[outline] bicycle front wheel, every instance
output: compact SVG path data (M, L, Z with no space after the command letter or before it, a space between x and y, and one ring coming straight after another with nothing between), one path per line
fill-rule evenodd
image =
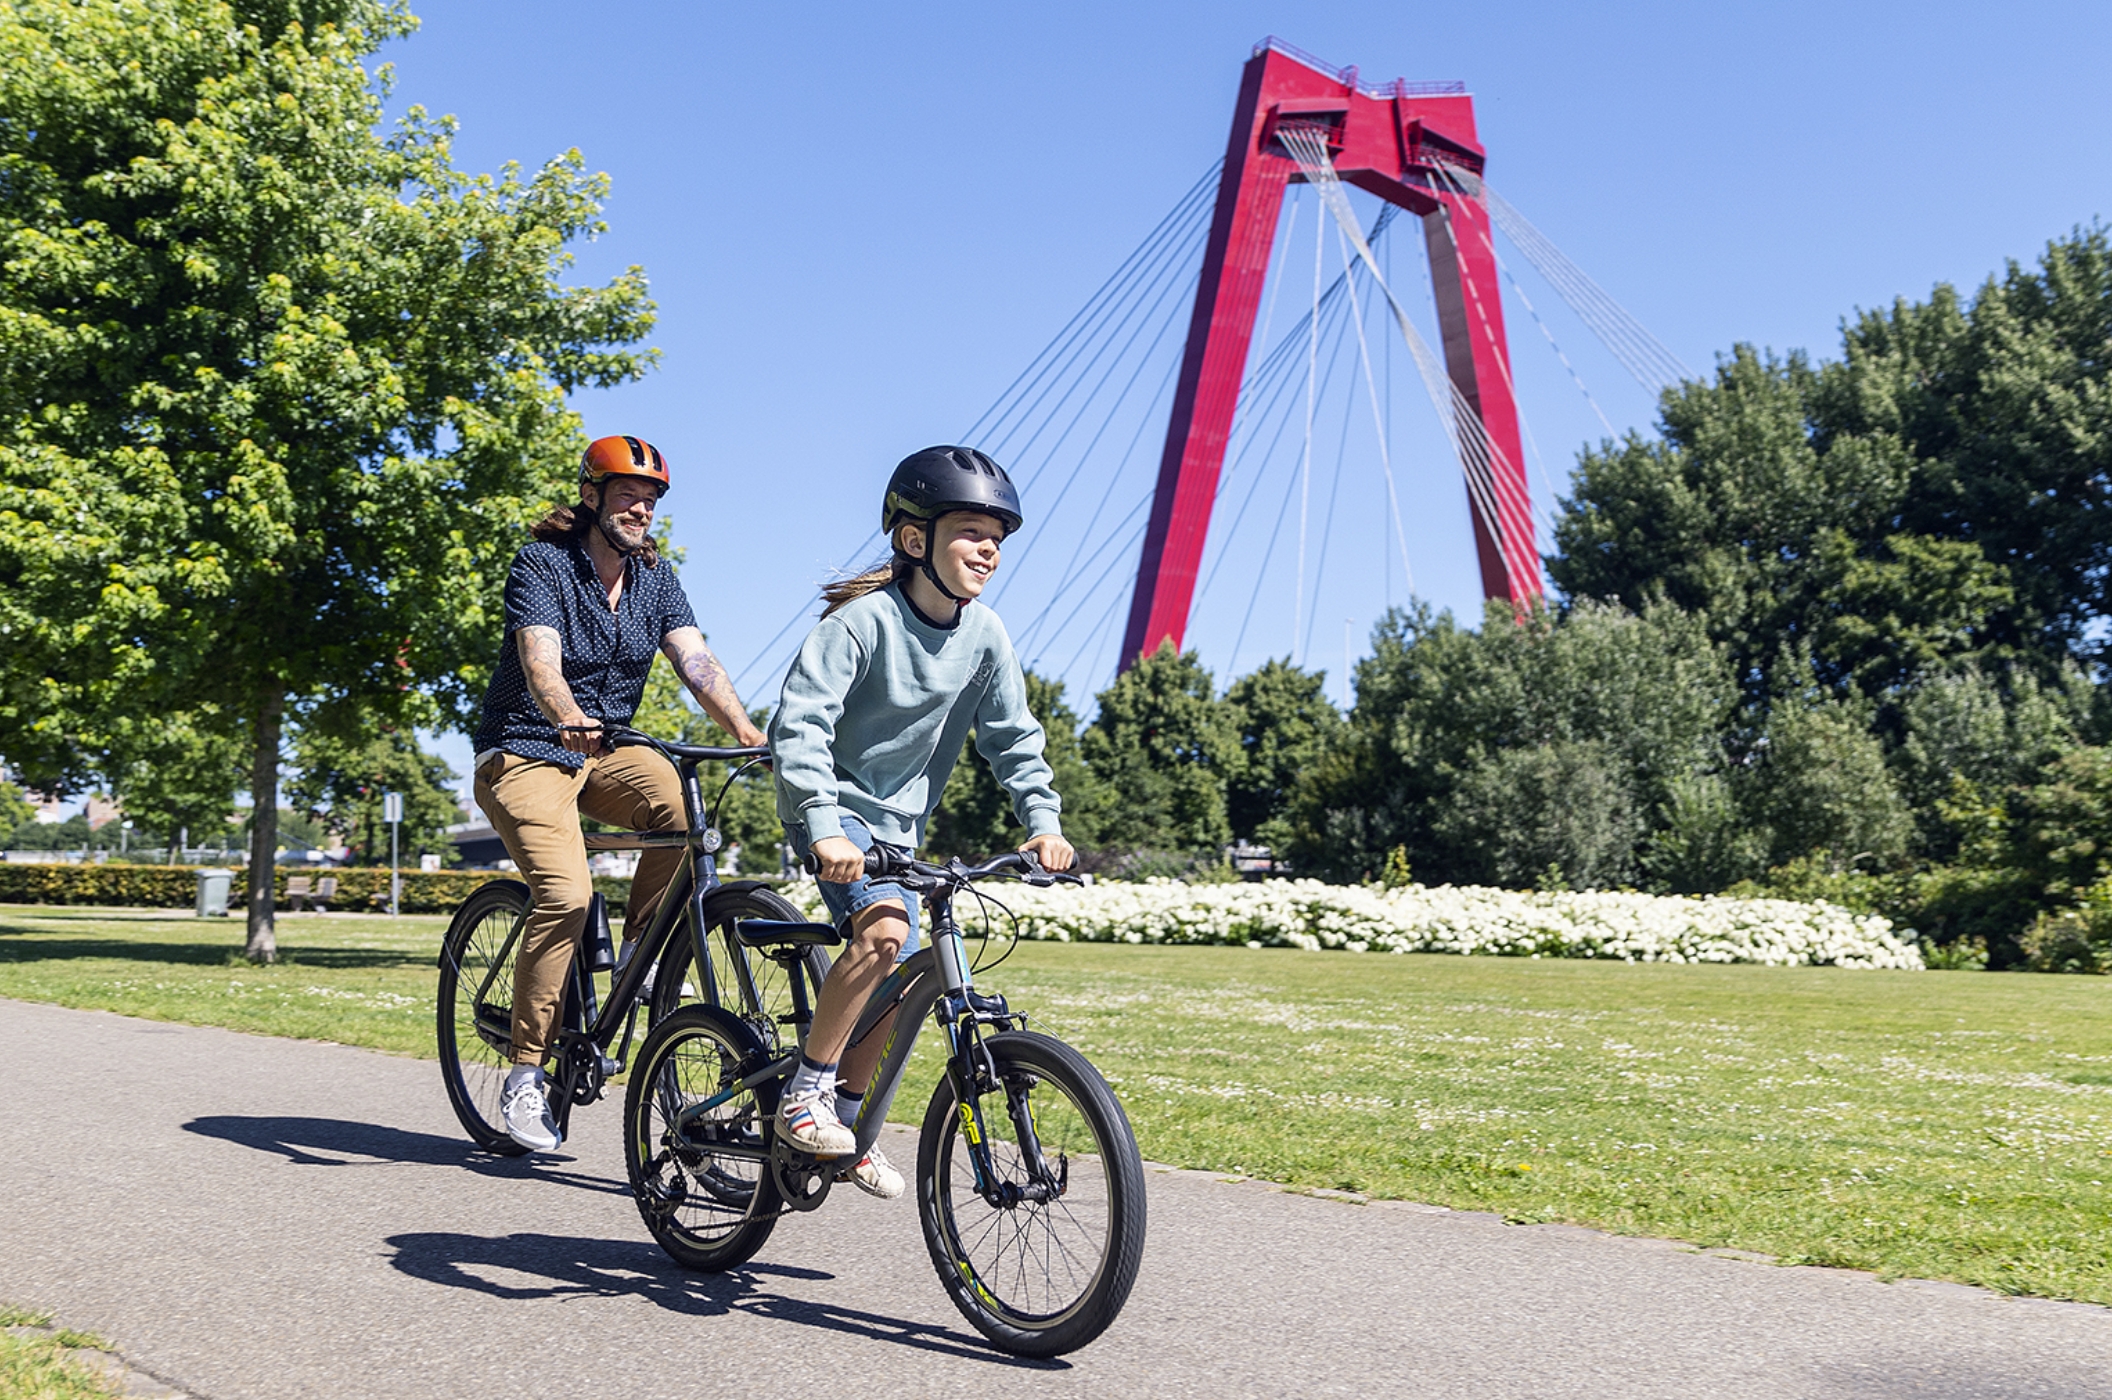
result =
M746 1023L715 1008L692 1005L659 1022L648 1037L630 1077L625 1100L625 1155L633 1196L647 1229L668 1255L687 1268L723 1271L747 1261L772 1234L781 1203L768 1163L772 1110L753 1090L738 1088L741 1079L772 1060ZM696 1106L723 1094L723 1101L699 1112Z
M479 888L459 907L445 937L439 963L437 1006L437 1048L449 1101L468 1134L483 1150L514 1157L528 1151L508 1136L500 1112L500 1095L511 1064L512 1005L517 952L531 898L528 888L518 881L495 881Z
M1078 1052L1051 1037L1012 1031L986 1040L997 1081L978 1103L993 1178L979 1185L968 1136L971 1127L950 1078L941 1079L924 1119L917 1166L918 1200L926 1241L939 1278L961 1313L1000 1349L1020 1356L1048 1357L1073 1350L1095 1339L1117 1317L1135 1281L1145 1237L1146 1209L1142 1165L1130 1126L1116 1098L1098 1072Z

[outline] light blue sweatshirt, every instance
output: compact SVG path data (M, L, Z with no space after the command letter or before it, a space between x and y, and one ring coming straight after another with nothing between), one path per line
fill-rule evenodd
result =
M988 607L971 602L952 629L934 627L919 616L897 583L855 599L821 620L807 637L788 674L769 730L780 819L804 826L809 842L842 834L841 812L853 813L885 844L920 846L924 822L939 800L970 728L1029 836L1059 833L1061 804L1044 751L1045 732L1027 707L1022 671L1002 623Z

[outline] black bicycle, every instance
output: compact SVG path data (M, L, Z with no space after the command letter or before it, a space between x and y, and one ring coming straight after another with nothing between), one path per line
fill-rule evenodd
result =
M601 1099L611 1077L622 1073L642 1008L651 1026L695 1001L725 1013L763 1046L789 1044L791 982L782 962L753 956L734 931L744 919L799 920L802 913L759 881L720 882L715 857L722 843L716 817L734 781L768 760L767 747L713 747L664 742L625 725L600 725L609 744L651 746L675 764L683 791L686 830L587 834L588 850L641 850L681 846L685 857L634 957L616 971L602 896L593 899L583 937L584 955L573 957L554 1045L548 1092L558 1130L568 1138L571 1109ZM437 1042L446 1091L459 1120L476 1144L493 1153L517 1156L527 1151L507 1134L498 1104L512 1064L512 1012L516 956L530 904L529 889L519 880L500 879L477 888L454 914L439 957ZM698 766L715 760L736 764L708 809L702 800ZM815 946L793 962L818 984L830 966L827 953Z
M867 855L867 873L918 890L930 915L931 943L894 969L866 1003L851 1040L858 1044L893 1011L898 1013L853 1129L858 1146L844 1159L821 1160L792 1147L773 1131L780 1095L797 1062L799 1044L767 1038L753 1019L714 1005L688 1006L653 1026L629 1081L625 1104L625 1153L631 1187L645 1225L670 1256L687 1267L717 1272L744 1263L763 1246L784 1212L819 1208L842 1167L873 1147L918 1033L927 1016L947 1039L946 1069L924 1115L915 1175L922 1229L938 1277L965 1318L1001 1349L1018 1355L1049 1357L1084 1346L1112 1324L1132 1288L1146 1235L1143 1167L1126 1114L1104 1078L1074 1048L1028 1028L1001 996L976 992L952 900L976 881L1005 873L1042 885L1076 878L1048 873L1029 852L1002 855L977 866L927 864L878 847ZM783 969L800 1043L805 1039L819 982L813 952L842 942L834 925L744 917L732 927L736 942Z

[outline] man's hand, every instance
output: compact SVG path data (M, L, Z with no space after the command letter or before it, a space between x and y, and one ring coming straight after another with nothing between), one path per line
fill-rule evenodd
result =
M768 740L764 732L743 716L742 725L733 732L737 743L743 746L767 746Z
M608 751L600 721L585 715L583 711L575 711L572 717L560 723L558 728L561 742L567 750L592 757Z
M1050 833L1032 837L1020 846L1019 850L1032 852L1040 862L1044 869L1054 872L1068 871L1075 860L1075 849L1059 834Z
M812 843L811 850L819 863L818 879L844 885L853 882L864 874L864 853L845 836L822 837Z

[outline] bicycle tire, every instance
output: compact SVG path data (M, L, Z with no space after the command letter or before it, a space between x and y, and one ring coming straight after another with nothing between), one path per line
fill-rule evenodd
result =
M682 1109L721 1091L771 1058L747 1022L720 1009L700 1005L685 1007L654 1026L631 1073L625 1097L625 1160L634 1200L649 1232L667 1254L685 1268L714 1273L735 1267L751 1258L774 1231L781 1199L766 1156L731 1156L711 1151L712 1143L746 1146L766 1155L771 1137L775 1101L745 1089L678 1136L674 1120Z
M759 881L723 884L704 897L707 937L722 1006L749 1024L767 1049L780 1053L797 1043L797 1030L784 1019L792 1013L792 1002L786 970L776 962L740 945L733 935L733 921L743 919L803 921L805 914ZM684 929L671 940L656 971L649 1018L655 1025L686 1005L701 1005L706 984L696 973L694 950ZM812 946L803 953L810 1012L832 964L828 952ZM737 976L736 959L748 966L757 994L751 1002Z
M511 1066L510 1043L514 972L520 932L532 899L525 883L503 879L480 886L458 907L443 942L436 999L438 1052L448 1099L462 1125L479 1148L499 1155L518 1156L529 1151L508 1136L499 1109L500 1092Z
M1051 1357L1075 1350L1099 1336L1118 1316L1136 1279L1146 1232L1146 1202L1142 1163L1125 1113L1103 1078L1076 1050L1048 1036L1022 1031L993 1035L984 1042L1004 1092L982 1095L983 1118L999 1189L1031 1187L1016 1109L1038 1139L1050 1173L1060 1175L1062 1194L1047 1200L1020 1199L998 1207L978 1193L962 1132L963 1114L950 1077L941 1079L924 1119L916 1167L919 1212L932 1262L948 1295L967 1320L1002 1351L1026 1357Z

